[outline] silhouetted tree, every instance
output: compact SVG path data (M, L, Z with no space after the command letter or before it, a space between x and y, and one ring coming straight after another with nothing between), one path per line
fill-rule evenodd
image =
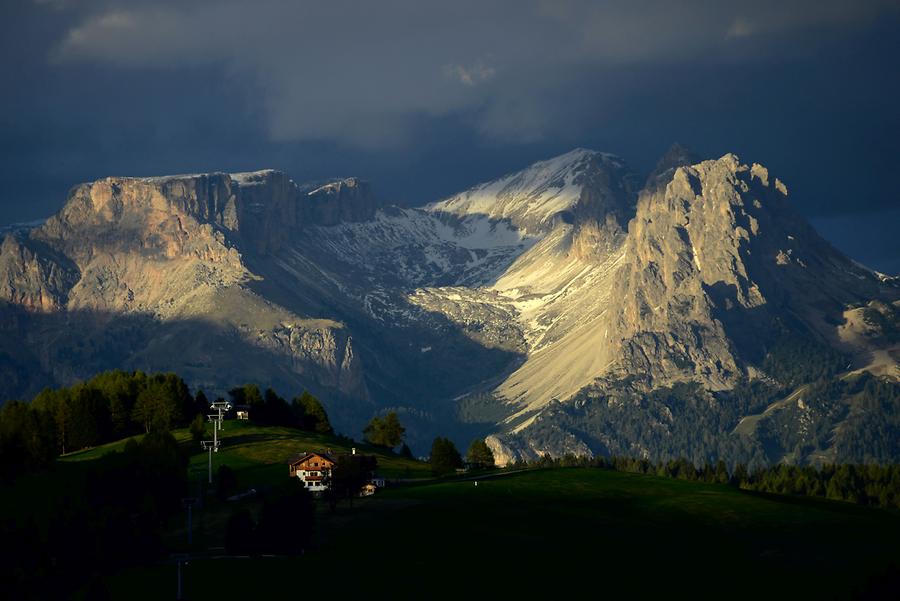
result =
M304 391L300 396L293 399L291 407L298 425L303 430L326 434L334 433L331 425L325 409L321 402L317 398L307 391Z
M414 459L413 454L409 446L405 443L403 443L400 448L399 455L405 458L410 459Z
M365 440L374 445L389 448L394 448L400 444L405 433L405 429L400 422L396 412L390 412L382 418L377 416L372 418L363 431Z
M203 440L206 432L206 419L204 415L198 413L190 424L189 430L193 441L196 442Z
M264 403L264 398L256 384L245 384L245 385L233 388L227 392L231 398L233 404L238 405L248 405L252 407L261 407Z
M257 408L254 406L251 416L254 420L260 423L271 425L292 426L296 425L292 411L286 400L281 397L271 388L267 388L264 395L263 404Z
M734 469L730 479L730 483L734 486L740 487L744 485L748 480L749 476L746 466L743 464L737 464Z
M458 468L462 468L462 460L460 455L454 444L449 438L437 437L433 442L431 450L430 463L432 471L436 474L441 474L451 472Z
M729 475L726 463L721 459L716 463L715 474L715 482L724 484L729 482Z
M203 391L204 390L198 390L194 397L193 412L197 414L206 415L210 410L210 402Z
M0 480L14 477L22 472L34 470L50 465L56 455L56 447L52 425L52 420L48 415L28 404L17 401L9 401L0 408Z
M469 464L479 468L494 467L495 459L492 450L488 446L484 439L477 439L472 441L466 455L466 459Z
M362 455L345 455L338 456L330 478L328 482L330 491L329 502L333 511L338 500L344 498L349 499L352 507L352 499L359 495L362 488L369 480L377 465L377 461L374 456Z

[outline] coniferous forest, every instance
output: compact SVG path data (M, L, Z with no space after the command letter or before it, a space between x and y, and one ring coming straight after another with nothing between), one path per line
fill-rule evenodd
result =
M589 387L564 404L556 403L530 427L534 439L552 449L573 432L587 442L595 454L642 457L657 462L685 458L696 465L723 460L731 467L741 463L753 468L764 467L780 463L822 465L827 463L888 464L900 461L900 383L863 373L850 377L823 376L817 379L801 379L799 386L780 384L773 380L744 381L730 391L710 393L691 381L647 392L633 388L626 382L610 387Z
M0 408L0 478L10 479L21 473L48 466L56 457L138 434L169 431L174 428L185 427L198 420L202 427L210 410L210 400L200 389L193 395L183 380L174 373L147 374L140 372L109 371L74 386L43 390L31 402L9 401ZM229 390L229 400L235 405L247 405L254 411L254 420L260 424L288 426L321 433L329 433L333 430L321 402L306 390L289 403L270 388L263 393L255 383Z

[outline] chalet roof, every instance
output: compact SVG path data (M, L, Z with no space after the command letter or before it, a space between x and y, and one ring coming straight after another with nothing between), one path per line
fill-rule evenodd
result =
M336 463L336 459L331 454L323 452L305 452L289 458L288 465L295 465L302 462L311 457L318 457L326 460L332 463Z

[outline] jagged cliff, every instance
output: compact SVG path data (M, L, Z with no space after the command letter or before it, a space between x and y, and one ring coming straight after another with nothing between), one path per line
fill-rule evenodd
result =
M433 435L451 433L460 439L485 434L502 460L550 454L608 452L616 443L615 426L597 407L632 407L665 387L696 385L708 407L727 407L726 395L750 382L779 383L771 361L772 349L795 341L840 354L842 372L900 376L895 326L900 290L896 280L870 271L838 253L792 209L786 186L759 164L746 164L732 154L704 162L676 145L648 177L639 177L616 155L578 149L421 208L389 207L374 197L368 184L355 178L299 185L277 170L145 178L108 178L74 187L63 209L39 228L6 236L0 254L0 367L9 396L27 394L47 384L65 383L111 367L178 370L194 385L219 391L246 380L274 386L287 394L310 387L327 399L340 427L353 432L379 407L403 411L412 444L425 449ZM646 421L669 433L677 426L671 410L661 408Z
M512 403L513 415L506 420L509 435L489 439L500 460L586 452L585 441L566 429L549 434L546 418L540 435L530 434L533 421L553 414L543 410L554 400L567 400L588 385L586 375L612 389L627 381L627 388L648 391L682 382L700 383L708 391L728 391L746 379L769 378L762 364L768 351L789 335L847 353L847 370L899 377L897 346L883 337L851 335L847 310L879 297L888 302L879 304L893 314L899 297L897 284L841 255L813 231L789 205L787 187L759 164L745 165L734 155L687 165L683 153L672 153L661 165L639 196L625 237L606 263L597 268L582 260L573 271L586 280L592 272L598 275L581 290L603 300L591 310L585 310L586 295L578 294L577 323L558 334L548 348L537 347L518 371L496 390ZM566 253L540 254L545 271L559 273L573 258L572 245ZM562 281L569 292L579 279L567 276ZM559 327L559 316L554 316L553 326ZM536 262L526 255L520 261Z
M882 283L876 274L851 262L828 245L789 207L786 187L758 164L744 165L733 155L676 168L666 186L642 194L623 252L626 258L612 294L619 302L609 328L618 358L614 368L620 375L641 374L659 385L683 378L704 382L710 389L728 389L760 358L765 346L776 337L787 312L820 336L834 337L834 328L826 325L836 320L847 305L880 295Z
M248 267L247 258L277 251L306 219L314 219L319 209L297 205L301 193L283 173L264 171L233 175L217 174L146 178L110 178L74 187L63 209L27 235L7 235L0 254L0 298L7 303L3 325L8 334L18 332L20 342L33 356L31 365L15 362L18 387L3 392L8 396L90 375L96 370L116 367L180 371L197 385L219 392L246 380L327 391L362 402L369 400L359 357L354 353L352 337L343 323L284 308L254 293L253 284L261 278ZM29 353L7 350L18 359Z

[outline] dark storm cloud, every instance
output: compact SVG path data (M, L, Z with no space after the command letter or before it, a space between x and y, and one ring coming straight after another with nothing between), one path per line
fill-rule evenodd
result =
M730 151L767 165L791 185L798 206L809 216L828 217L829 228L840 239L837 214L888 210L899 205L893 175L900 121L895 105L900 89L900 14L897 1L641 1L525 0L432 2L391 0L380 2L257 0L130 1L74 0L13 1L1 21L0 170L0 222L36 218L56 210L71 184L111 174L149 174L281 167L299 179L355 174L370 179L391 200L423 202L578 145L617 152L645 172L672 141L683 141L710 157ZM846 239L852 254L863 241Z
M465 115L480 134L502 140L535 140L575 125L565 112L552 110L553 89L566 85L576 95L583 89L582 81L607 71L649 64L662 65L688 61L759 61L778 53L808 51L815 43L790 44L771 35L813 31L825 36L863 26L897 4L893 2L716 2L536 0L425 2L415 0L375 2L264 0L249 3L222 0L185 2L63 3L61 10L71 8L71 25L53 46L50 54L58 64L84 63L151 70L208 65L221 67L264 112L269 136L274 140L323 139L374 148L415 141L415 124L422 118ZM617 99L614 76L607 86L593 86L598 101Z

